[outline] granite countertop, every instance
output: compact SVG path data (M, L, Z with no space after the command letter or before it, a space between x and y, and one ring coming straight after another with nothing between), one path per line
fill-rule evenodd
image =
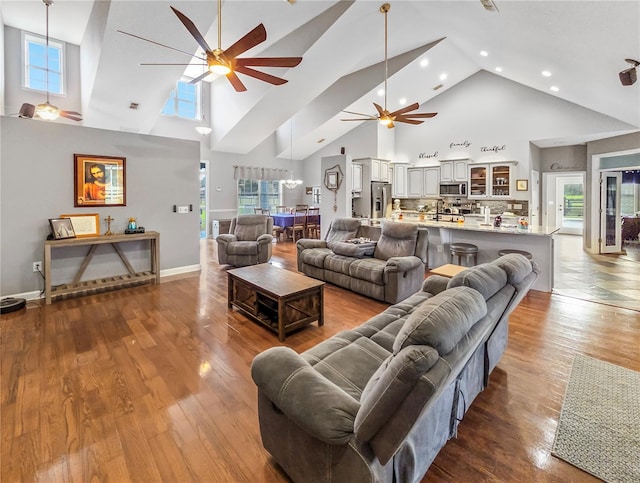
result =
M463 223L458 223L455 221L437 221L431 220L419 221L417 217L406 217L402 220L392 220L388 218L378 220L383 221L393 221L416 224L421 226L425 226L429 228L440 228L456 230L485 232L522 235L549 236L559 231L559 227L536 226L529 226L525 229L520 228L513 224L504 224L498 228L494 227L492 222L488 227L475 221L471 223L467 222ZM492 216L491 222L494 221Z

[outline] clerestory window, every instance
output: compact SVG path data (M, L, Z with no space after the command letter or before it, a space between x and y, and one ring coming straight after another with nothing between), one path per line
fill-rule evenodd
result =
M201 118L201 113L199 108L200 104L200 84L189 84L190 79L184 78L177 82L176 88L172 90L169 98L162 111L164 115L181 117L182 118L198 120Z
M23 86L26 88L60 95L64 94L64 43L49 39L48 50L47 45L46 38L33 34L23 33L23 39L24 53L23 57L24 73L24 77Z

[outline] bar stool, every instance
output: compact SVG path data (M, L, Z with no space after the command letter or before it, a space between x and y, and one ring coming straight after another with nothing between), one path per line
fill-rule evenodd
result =
M473 256L474 261L472 266L477 264L478 251L478 247L475 245L467 243L454 243L450 245L450 251L451 261L453 261L453 257L456 256L458 257L458 265L461 265L461 258L464 256L465 260Z
M514 249L501 249L498 253L500 257L501 256L508 254L515 253L520 254L526 257L527 259L532 260L532 254L526 251Z

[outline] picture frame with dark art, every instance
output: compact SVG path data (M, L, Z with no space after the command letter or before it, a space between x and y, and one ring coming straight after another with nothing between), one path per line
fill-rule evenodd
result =
M527 191L528 189L528 180L526 179L520 179L516 180L516 190L519 191Z
M74 154L74 207L116 206L126 206L126 158L120 157Z
M50 225L52 237L56 240L61 239L74 238L76 237L74 229L70 218L53 218L48 220Z

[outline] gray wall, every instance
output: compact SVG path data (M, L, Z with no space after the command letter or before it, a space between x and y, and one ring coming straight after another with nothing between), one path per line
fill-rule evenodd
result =
M99 213L102 234L106 229L105 217L110 216L116 219L112 226L112 232L123 232L129 217L135 217L141 226L160 233L160 268L166 274L199 269L199 173L200 151L198 142L81 127L52 122L6 117L0 117L0 210L1 218L0 241L0 296L24 294L40 290L43 286L40 275L32 272L32 262L43 260L44 241L49 233L48 219L69 213ZM74 153L126 157L126 176L127 206L106 208L73 208L73 171ZM71 272L84 255L77 250L69 254L60 270ZM182 205L193 205L194 212L186 214L172 213L173 204ZM118 268L123 264L117 259Z

